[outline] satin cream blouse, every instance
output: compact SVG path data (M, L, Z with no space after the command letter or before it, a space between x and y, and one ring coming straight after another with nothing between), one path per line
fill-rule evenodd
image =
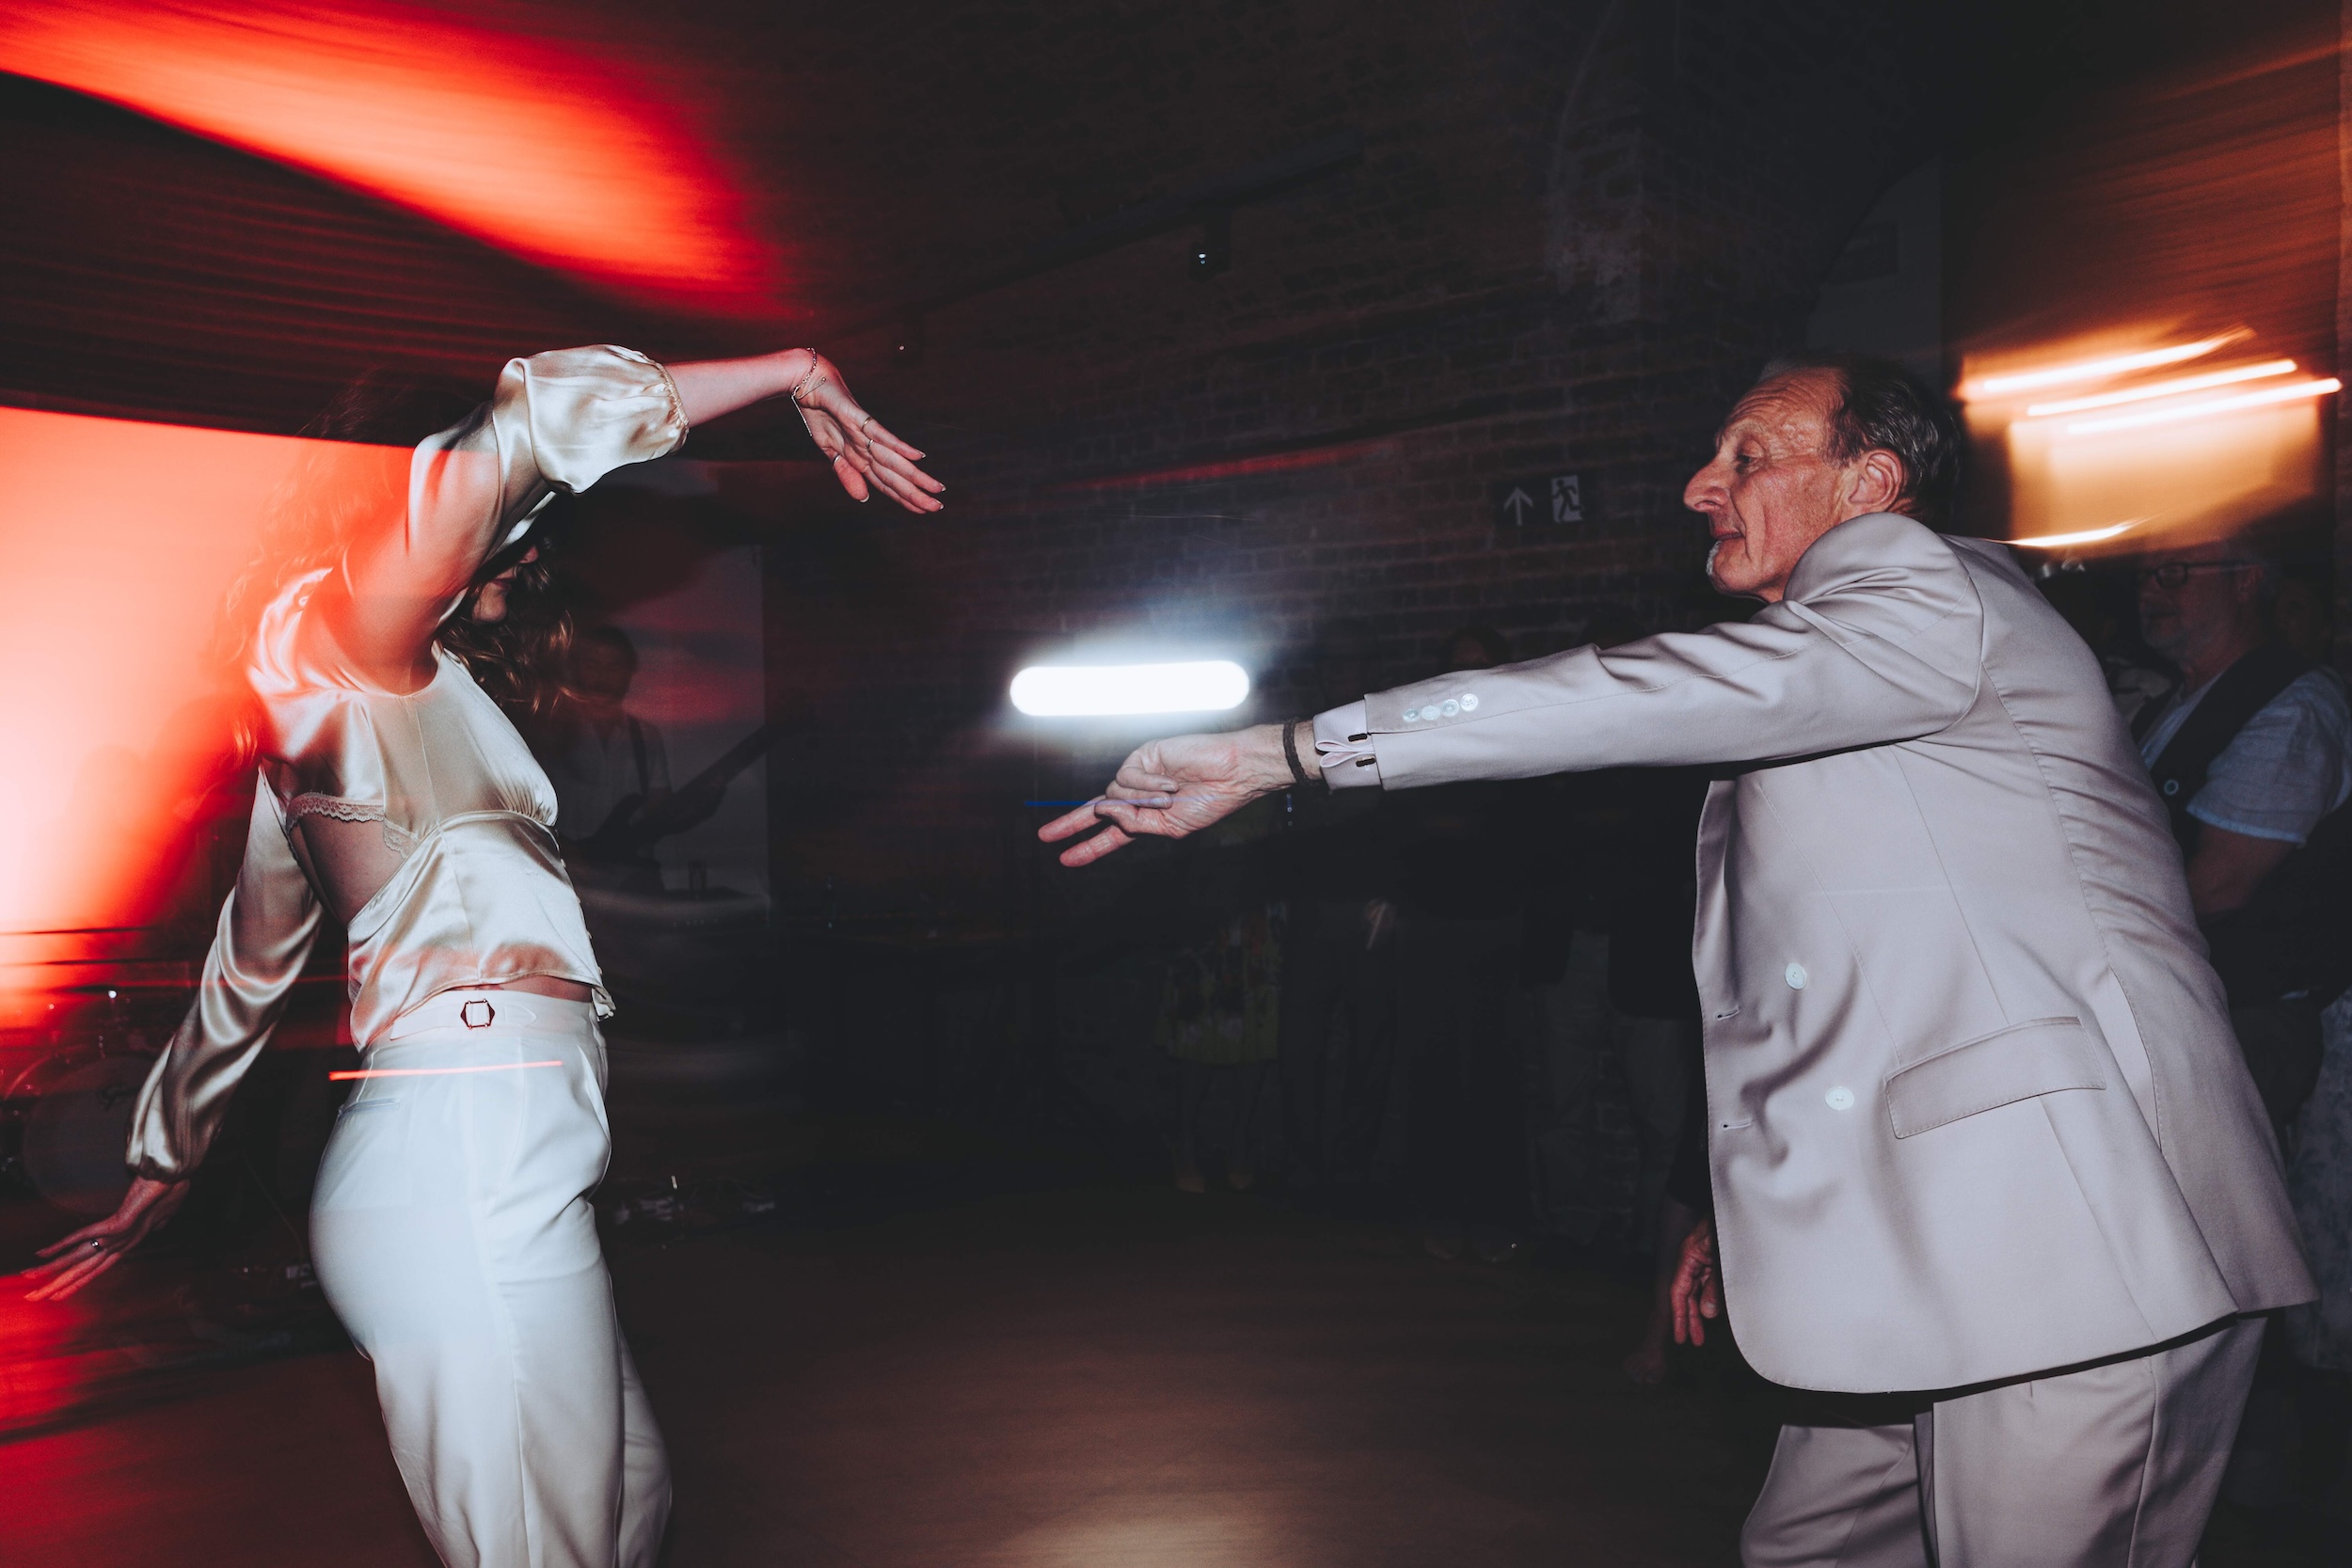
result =
M511 722L453 657L436 647L434 678L414 693L377 690L302 622L327 568L294 578L262 614L246 673L262 707L262 762L245 862L218 924L193 1006L144 1086L134 1117L128 1162L140 1176L177 1180L194 1170L216 1132L235 1085L266 1042L317 933L323 904L346 914L353 1038L365 1048L405 1013L440 991L539 974L590 986L599 1017L612 1013L575 894L556 850L554 790ZM498 519L482 533L499 546L517 539L555 492L586 489L612 468L666 454L683 441L687 423L667 372L641 354L597 346L510 361L486 415L421 443L413 461L409 527L433 492L423 473L451 455L498 462Z

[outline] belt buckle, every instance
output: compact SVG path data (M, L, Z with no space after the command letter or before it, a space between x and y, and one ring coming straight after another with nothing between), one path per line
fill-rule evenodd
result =
M495 1009L488 1001L481 998L472 998L461 1006L460 1020L464 1026L470 1030L489 1027L495 1020ZM481 1009L477 1019L476 1009Z

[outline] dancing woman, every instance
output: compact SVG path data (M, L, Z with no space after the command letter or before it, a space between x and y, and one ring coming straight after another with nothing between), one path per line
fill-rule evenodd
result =
M600 1021L612 1011L553 837L554 798L548 780L484 685L509 682L517 649L495 634L535 552L531 531L555 492L583 490L613 468L674 451L692 425L770 397L787 394L853 498L878 489L912 512L937 511L941 486L914 466L922 454L873 422L829 362L809 351L665 368L629 350L594 346L510 361L487 407L415 449L405 500L349 529L312 570L289 558L246 645L244 673L259 701L259 777L246 859L220 918L195 1004L139 1097L128 1155L135 1178L117 1212L45 1250L40 1298L77 1291L178 1210L239 1080L265 1043L327 909L346 927L353 1031L366 1073L340 1113L314 1191L311 1248L328 1301L372 1363L392 1450L422 1525L450 1568L637 1568L655 1560L670 1503L665 1451L616 1322L588 1200L609 1157Z

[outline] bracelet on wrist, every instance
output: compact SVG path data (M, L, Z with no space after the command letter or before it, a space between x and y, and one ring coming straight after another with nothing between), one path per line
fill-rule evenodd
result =
M1303 767L1296 744L1296 731L1298 724L1310 721L1303 720L1285 721L1281 726L1284 755L1295 785L1304 786L1312 782Z
M792 352L801 352L808 355L811 361L810 368L801 380L788 392L789 399L796 406L800 405L803 393L818 379L823 358L812 348L803 348Z

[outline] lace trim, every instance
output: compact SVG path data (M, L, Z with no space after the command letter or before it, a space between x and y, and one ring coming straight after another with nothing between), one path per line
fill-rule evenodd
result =
M295 796L287 805L286 814L289 826L306 816L324 816L349 822L387 821L385 808L310 792Z
M415 848L419 838L391 822L382 807L316 793L297 795L286 807L286 825L289 832L307 816L322 816L353 823L374 822L381 823L383 841L387 849L405 858Z

